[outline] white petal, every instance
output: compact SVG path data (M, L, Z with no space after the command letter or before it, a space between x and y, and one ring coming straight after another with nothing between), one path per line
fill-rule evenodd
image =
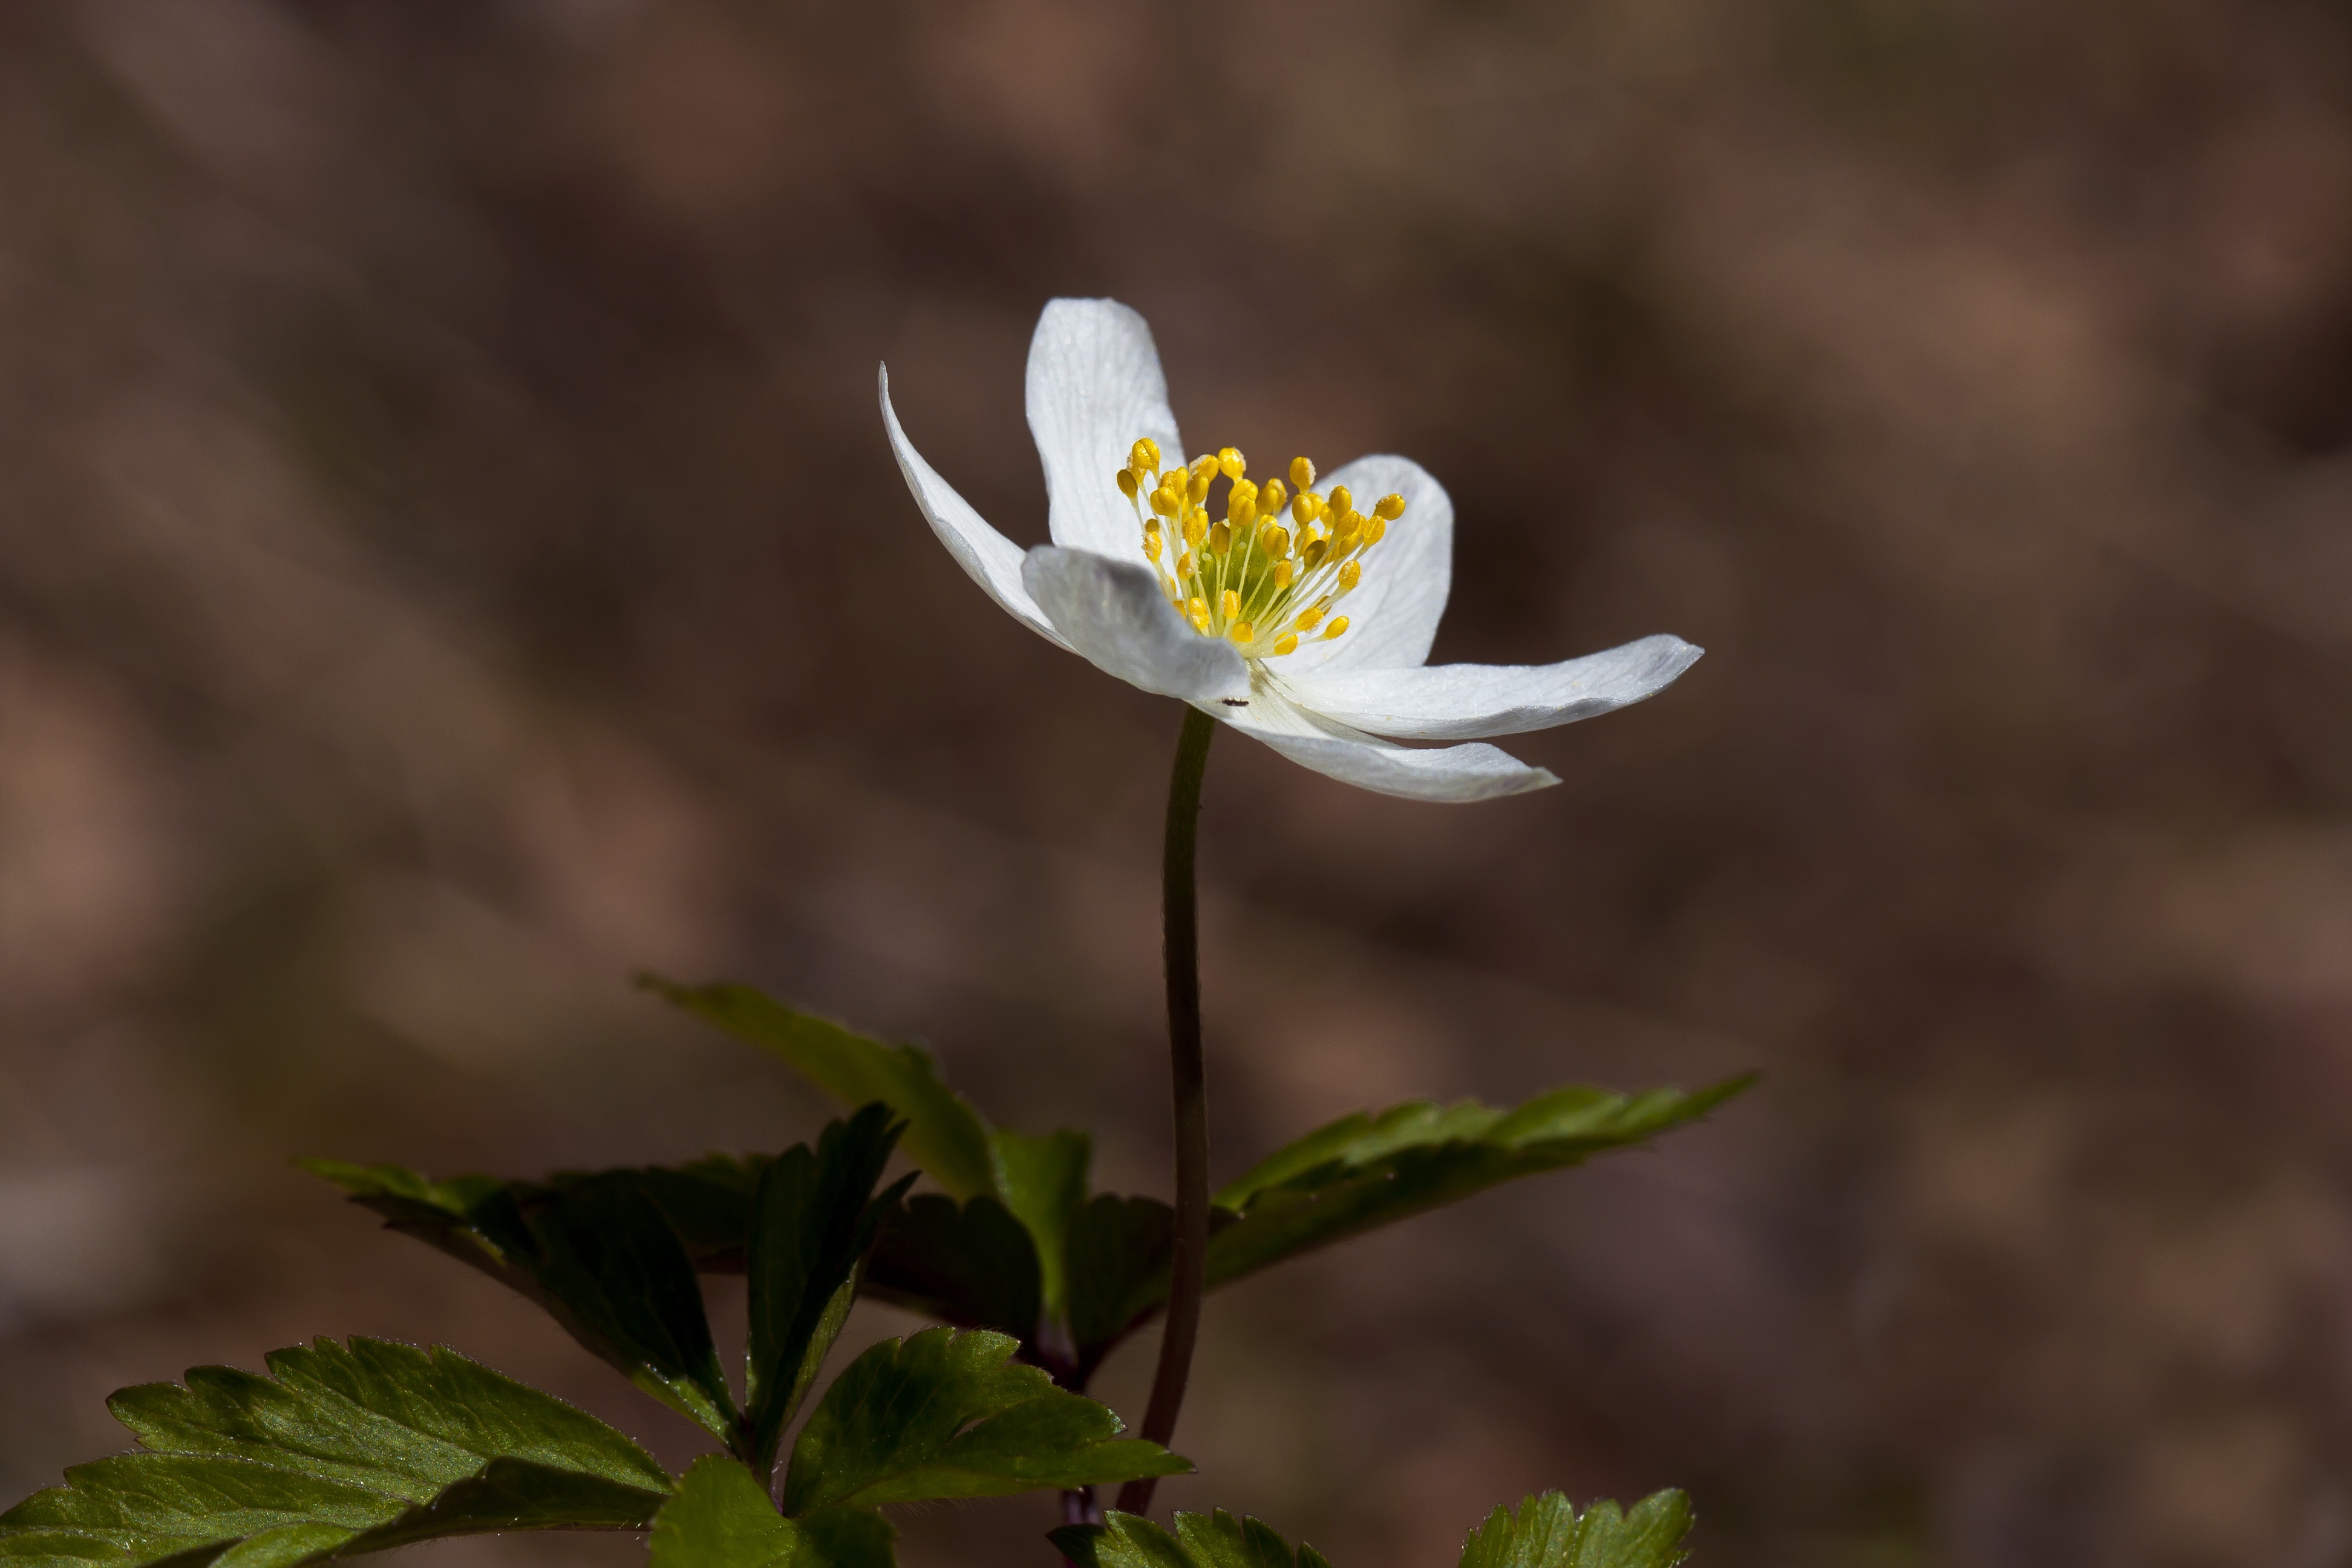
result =
M1450 499L1436 479L1410 458L1386 455L1362 458L1319 479L1317 488L1327 496L1339 485L1349 489L1355 510L1369 515L1381 496L1401 493L1408 505L1402 519L1388 525L1384 539L1361 557L1362 577L1357 588L1340 600L1334 613L1349 616L1350 628L1337 640L1307 642L1277 667L1286 677L1307 670L1412 667L1425 664L1450 589L1454 512Z
M1107 672L1152 693L1199 701L1245 695L1250 688L1244 659L1230 643L1200 636L1166 598L1153 572L1140 563L1055 546L1040 546L1029 552L1023 567L1023 582L1069 646Z
M1033 337L1026 374L1026 411L1045 473L1049 500L1049 533L1055 544L1121 560L1143 561L1139 522L1115 479L1137 438L1150 437L1160 445L1166 463L1181 466L1185 459L1152 335L1141 314L1115 300L1057 299L1047 303Z
M1587 657L1542 667L1461 665L1391 669L1323 670L1297 675L1275 667L1290 697L1306 709L1345 724L1382 735L1421 740L1460 739L1525 732L1583 720L1645 699L1661 690L1697 660L1703 650L1671 635L1658 635Z
M1068 647L1022 583L1023 551L988 524L917 452L906 436L890 403L886 365L879 372L879 398L887 433L903 476L933 531L957 562L1003 608L1058 646Z
M1495 747L1479 743L1426 750L1402 747L1304 712L1262 681L1244 708L1202 701L1195 706L1303 765L1350 784L1402 798L1446 803L1465 803L1524 793L1559 783L1548 770L1530 767Z

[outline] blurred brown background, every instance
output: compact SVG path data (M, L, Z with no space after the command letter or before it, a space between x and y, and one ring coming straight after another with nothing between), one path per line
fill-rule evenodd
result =
M1488 1505L1551 1484L1580 1496L1691 1488L1704 1565L2344 1564L2352 1547L2352 13L2338 0L1467 0L1171 6L1036 0L819 7L765 0L11 0L0 18L0 1496L121 1445L104 1394L326 1331L444 1341L628 1423L676 1462L696 1445L531 1314L289 1168L296 1152L513 1172L787 1143L824 1115L779 1068L630 991L633 968L741 978L934 1048L1001 1121L1097 1125L1105 1185L1164 1192L1154 838L1177 714L1021 631L955 570L906 497L873 407L877 358L925 453L1016 541L1043 537L1042 491L1020 405L1026 336L1049 295L1115 293L1152 319L1189 439L1273 459L1408 451L1452 488L1462 522L1442 659L1543 660L1674 630L1710 656L1651 705L1514 746L1567 781L1534 798L1444 809L1356 794L1228 737L1212 761L1203 874L1218 1170L1360 1103L1767 1072L1761 1091L1655 1151L1507 1192L1219 1297L1180 1444L1205 1472L1162 1498L1252 1509L1351 1568L1442 1568ZM1034 1499L907 1520L908 1564L1046 1563ZM425 1549L441 1564L630 1563L634 1542L563 1538ZM1137 1415L1150 1346L1113 1364L1104 1392Z

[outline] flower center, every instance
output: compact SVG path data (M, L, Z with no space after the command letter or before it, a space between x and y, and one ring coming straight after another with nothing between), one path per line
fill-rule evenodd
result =
M1228 639L1249 659L1275 658L1296 651L1303 637L1328 641L1347 632L1349 618L1331 611L1361 580L1361 557L1406 510L1402 495L1390 493L1364 515L1343 485L1325 495L1314 489L1315 466L1304 456L1292 459L1289 487L1278 477L1259 485L1247 479L1244 457L1231 446L1165 469L1156 441L1138 439L1117 479L1142 527L1142 549L1169 598L1202 636ZM1230 481L1223 521L1212 521L1207 502L1212 483L1220 474Z

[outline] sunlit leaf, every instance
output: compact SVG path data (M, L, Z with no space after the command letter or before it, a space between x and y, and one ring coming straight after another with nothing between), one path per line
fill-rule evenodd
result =
M749 987L728 984L688 986L647 976L646 986L688 1011L772 1053L848 1105L886 1102L909 1123L902 1141L905 1152L944 1190L961 1200L997 1191L989 1126L977 1111L941 1081L929 1057L916 1046L888 1046L856 1033L838 1023L788 1007Z
M1510 1111L1472 1103L1441 1107L1423 1101L1344 1119L1297 1140L1215 1194L1207 1268L1213 1289L1286 1258L1464 1199L1504 1182L1570 1166L1601 1152L1633 1146L1707 1113L1753 1081L1742 1078L1695 1093L1659 1089L1628 1097L1585 1086L1559 1089ZM1074 1226L1070 1261L1075 1321L1083 1299L1087 1331L1077 1335L1081 1362L1089 1365L1108 1344L1161 1307L1167 1288L1168 1251L1151 1249L1159 1223L1149 1210L1129 1209L1115 1220L1097 1197Z
M1040 1292L1044 1312L1058 1321L1066 1311L1066 1260L1070 1224L1086 1201L1092 1141L1083 1132L1065 1131L1037 1137L1000 1129L992 1134L999 1193L1005 1205L1031 1234L1040 1270Z
M1107 1406L1059 1388L1038 1368L1011 1363L1016 1342L1003 1334L935 1329L901 1340L885 1340L864 1353L829 1387L794 1444L784 1488L784 1510L793 1515L826 1505L857 1505L1003 1495L1039 1489L1097 1485L1186 1471L1190 1464L1153 1443L1118 1437L1122 1424Z
M1460 1568L1670 1568L1685 1557L1681 1545L1691 1526L1692 1513L1685 1495L1669 1489L1652 1495L1626 1512L1608 1500L1593 1503L1581 1513L1558 1490L1527 1498L1516 1511L1500 1506L1469 1536L1460 1560Z
M455 1354L356 1338L346 1346L326 1340L271 1354L268 1377L218 1366L191 1370L184 1384L147 1384L121 1391L110 1407L142 1441L141 1450L68 1469L66 1485L37 1493L0 1516L0 1563L156 1563L181 1557L243 1568L291 1568L445 1536L536 1529L643 1529L672 1490L668 1476L629 1439L582 1412Z

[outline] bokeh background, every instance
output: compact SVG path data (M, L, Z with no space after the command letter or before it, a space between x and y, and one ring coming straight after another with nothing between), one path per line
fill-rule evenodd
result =
M1097 1127L1103 1185L1165 1192L1154 837L1177 714L1020 630L955 570L904 494L874 410L878 359L925 453L1016 541L1043 538L1043 493L1019 401L1027 334L1052 294L1115 293L1152 319L1189 438L1271 459L1408 451L1450 486L1461 520L1443 659L1544 660L1673 630L1710 655L1650 705L1515 746L1566 781L1540 796L1445 809L1352 793L1230 737L1212 759L1203 868L1217 1169L1362 1103L1767 1075L1709 1126L1308 1261L1216 1299L1180 1443L1204 1472L1162 1498L1251 1509L1350 1568L1442 1568L1486 1507L1530 1489L1695 1492L1704 1565L2336 1565L2352 1549L2352 14L2337 0L1306 0L1280 5L709 0L10 0L0 26L0 1481L9 1500L120 1444L106 1392L327 1331L443 1341L625 1423L676 1462L697 1446L521 1305L374 1223L286 1163L298 1152L509 1172L782 1145L826 1114L783 1070L632 991L633 970L741 979L934 1049L1000 1121ZM1044 1563L1047 1500L911 1517L909 1565ZM627 1563L636 1542L570 1537L425 1548L446 1564ZM1108 1369L1105 1393L1138 1414L1150 1344Z

